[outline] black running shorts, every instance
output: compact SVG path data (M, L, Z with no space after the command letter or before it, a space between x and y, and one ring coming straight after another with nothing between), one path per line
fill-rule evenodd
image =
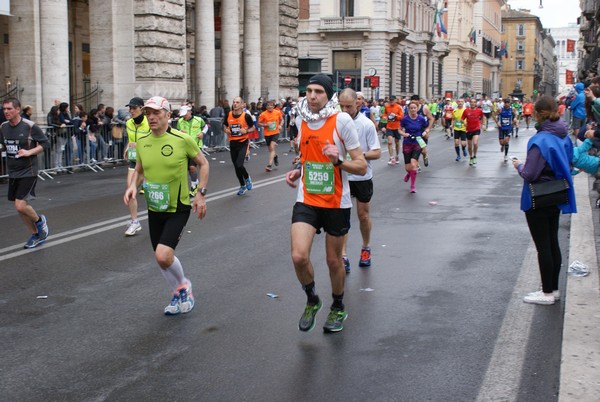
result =
M189 218L190 211L166 212L157 212L148 210L148 221L150 237L153 249L156 250L158 244L162 244L174 249L175 249L180 239Z
M266 136L264 137L265 141L265 143L267 146L267 147L273 142L277 142L279 138L279 134L273 134L275 135Z
M472 140L474 136L479 136L481 132L481 130L476 130L472 132L467 132L466 134L467 140L471 141Z
M33 177L13 178L9 178L8 199L9 201L22 200L28 201L35 198L35 189L37 181L37 176L31 176Z
M370 202L373 194L373 183L372 178L368 180L354 181L349 181L349 184L351 196L355 197L359 202L366 203Z
M309 224L314 227L319 234L321 227L327 234L338 237L346 235L350 228L350 208L324 208L314 207L300 202L296 202L293 208L292 223L301 222Z

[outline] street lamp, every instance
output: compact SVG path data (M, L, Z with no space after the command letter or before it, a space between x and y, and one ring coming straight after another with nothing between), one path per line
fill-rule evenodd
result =
M543 3L542 5L543 0L540 0L540 3L539 8L542 9L543 7Z

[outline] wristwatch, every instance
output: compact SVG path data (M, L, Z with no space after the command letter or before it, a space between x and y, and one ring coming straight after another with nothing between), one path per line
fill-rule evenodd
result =
M200 188L198 192L203 196L205 196L207 193L207 188L205 187L201 187L203 188Z

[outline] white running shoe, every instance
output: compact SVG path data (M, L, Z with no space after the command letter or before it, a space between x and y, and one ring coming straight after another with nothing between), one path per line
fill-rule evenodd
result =
M180 307L181 313L188 313L194 308L195 302L192 291L192 283L188 280L188 286L183 286L179 289Z
M523 302L533 304L548 305L552 305L555 303L555 299L554 295L548 295L550 296L545 295L543 291L539 291L533 292L524 297Z
M181 312L180 307L180 298L179 293L174 293L171 300L169 304L165 307L164 312L165 315L176 315L180 313Z
M134 235L142 229L141 224L140 225L139 221L130 221L130 222L125 232L125 236L132 236Z

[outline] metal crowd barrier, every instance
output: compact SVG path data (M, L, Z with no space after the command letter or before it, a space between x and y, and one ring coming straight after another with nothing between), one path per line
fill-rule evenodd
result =
M223 124L221 118L209 118L208 120L209 128L205 136L203 142L206 149L207 147L207 151L228 151L230 150L228 146L227 138L223 129Z
M89 131L83 132L72 126L59 127L39 125L49 139L49 147L42 153L38 155L39 177L43 180L47 178L53 179L54 175L61 173L73 173L78 170L87 169L96 172L104 170L101 165L107 163L115 164L125 162L124 153L127 146L127 138L125 129L121 130L112 124L107 126L101 124L93 135ZM228 140L223 128L222 118L208 118L209 128L205 136L203 152L208 155L210 152L229 151ZM281 128L279 142L289 142L289 116L284 114L284 123ZM8 177L6 152L2 150L0 157L0 180ZM250 142L253 148L259 148L259 144L265 143L263 129L259 126L258 137Z
M97 146L89 137L87 131L80 131L71 126L58 127L54 126L40 126L48 138L49 142L49 146L43 150L45 151L38 155L38 162L39 170L38 177L43 180L47 178L53 179L53 176L59 173L72 173L79 169L88 169L95 172L104 170L98 165L92 152Z

